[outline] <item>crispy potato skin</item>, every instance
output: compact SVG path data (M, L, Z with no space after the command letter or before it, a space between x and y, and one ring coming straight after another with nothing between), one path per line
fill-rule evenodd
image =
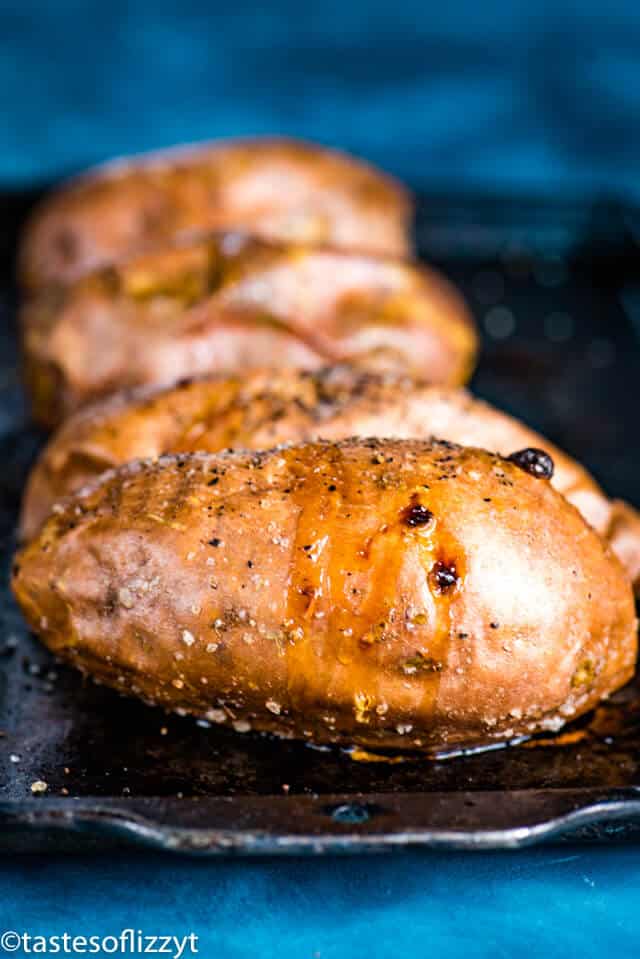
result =
M177 235L194 231L238 229L270 239L325 244L400 257L410 252L407 234L413 207L408 193L398 182L353 157L307 143L283 139L258 139L204 144L118 161L90 171L47 199L33 217L25 235L20 258L20 274L24 287L33 290L52 282L70 283L86 272L166 243Z
M620 563L579 514L546 480L536 478L496 455L439 442L350 440L335 444L320 442L280 448L266 453L187 454L134 463L111 472L63 507L16 560L12 587L28 621L57 655L123 692L245 730L249 727L298 738L386 747L437 749L484 744L552 728L587 710L631 677L636 657L636 622L632 591Z
M632 508L616 501L612 504L585 469L544 438L521 423L462 390L432 386L402 375L369 373L347 366L334 366L311 372L266 369L256 370L244 376L206 378L159 389L144 389L115 397L71 416L49 443L32 472L25 491L20 529L24 540L34 536L56 501L75 491L107 469L117 467L133 459L157 457L166 452L206 451L216 452L229 447L259 449L321 437L335 441L355 435L426 439L436 435L463 445L474 445L506 455L529 446L545 449L556 464L552 484L577 507L588 522L610 542L637 585L640 578L640 520Z
M478 339L463 302L448 284L434 272L402 261L383 260L326 248L275 244L233 234L218 235L136 258L124 265L89 275L68 289L48 290L25 305L22 315L25 374L37 420L52 426L84 404L123 388L169 382L184 376L265 366L315 368L330 362L354 360L371 369L410 369L436 382L459 384L471 374Z

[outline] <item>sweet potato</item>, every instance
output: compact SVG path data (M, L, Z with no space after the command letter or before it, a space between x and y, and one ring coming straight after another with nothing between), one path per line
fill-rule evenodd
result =
M389 176L352 157L311 144L283 139L261 139L210 143L115 161L77 178L47 199L34 215L25 235L20 258L20 274L25 287L32 290L53 282L69 283L88 271L166 243L178 235L194 231L238 229L271 239L332 245L395 256L405 256L409 252L408 229L412 205L407 191Z
M261 453L181 454L122 466L67 502L16 560L12 587L28 621L58 656L125 693L221 723L316 741L418 749L446 749L487 744L558 727L588 709L632 677L636 653L635 607L629 581L618 560L575 509L546 480L495 454L441 442L349 440L336 444L319 441Z

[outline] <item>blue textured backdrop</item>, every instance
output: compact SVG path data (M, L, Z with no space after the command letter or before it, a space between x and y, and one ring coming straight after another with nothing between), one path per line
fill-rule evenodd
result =
M360 152L414 181L583 191L600 188L640 191L640 18L637 0L480 0L431 4L421 0L325 0L321 3L304 0L109 0L0 0L0 182L23 182L72 170L115 153L155 147L176 141L255 132L284 132L318 139Z
M32 859L0 872L0 929L27 930L33 934L115 935L128 926L146 933L185 935L193 930L200 938L198 955L204 959L424 959L513 959L524 956L539 959L638 959L640 941L637 910L640 891L640 849L634 847L607 849L565 847L504 854L419 853L351 859L208 862L151 856L132 859Z

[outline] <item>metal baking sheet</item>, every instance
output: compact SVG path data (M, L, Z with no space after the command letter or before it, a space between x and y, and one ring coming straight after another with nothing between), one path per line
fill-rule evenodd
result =
M6 587L18 504L26 472L44 438L30 426L19 382L14 324L13 255L17 233L35 195L0 196L0 545L3 566L0 597L0 849L17 851L101 848L111 844L134 843L203 854L358 852L416 845L495 849L564 838L617 841L640 832L640 687L632 685L562 735L484 753L444 759L382 757L380 762L356 762L350 754L252 735L239 736L127 700L61 666L28 634ZM483 331L484 351L473 385L477 393L527 420L587 464L612 493L640 504L640 453L635 396L640 378L640 274L636 212L616 202L584 203L438 196L421 198L416 234L420 254L439 265L464 291ZM34 781L47 782L45 795L32 795Z

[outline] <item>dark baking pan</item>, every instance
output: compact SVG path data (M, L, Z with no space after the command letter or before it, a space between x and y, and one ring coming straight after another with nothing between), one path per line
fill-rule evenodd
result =
M4 568L0 596L0 846L13 850L76 848L133 842L198 853L355 852L413 845L476 848L517 846L546 839L622 839L640 833L640 687L630 686L562 735L478 754L435 760L386 758L358 763L345 752L234 734L126 700L58 665L26 631L5 585L20 494L26 472L43 438L29 426L17 375L11 278L15 236L34 196L13 195L2 201L0 353L0 537ZM610 492L640 504L640 452L636 398L640 376L640 265L635 211L610 200L591 204L493 198L424 197L416 226L420 254L438 263L465 292L484 334L484 351L474 385L479 394L522 417L587 464ZM32 794L34 781L48 784L44 795Z

